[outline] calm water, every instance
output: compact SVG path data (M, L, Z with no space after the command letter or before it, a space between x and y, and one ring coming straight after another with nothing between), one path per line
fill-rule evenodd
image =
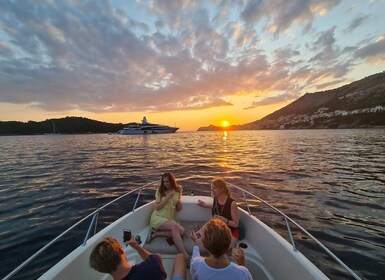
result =
M364 279L385 279L385 130L307 130L303 131L254 131L182 133L163 135L130 136L110 135L59 135L0 137L0 277L4 276L24 260L72 224L115 197L133 188L160 178L161 172L170 171L174 173L187 192L208 193L210 180L214 177L222 177L229 182L254 191L258 195L268 201L293 218L318 238ZM296 232L297 241L302 251L334 279L346 279L331 261L311 250L316 247ZM40 270L69 250L69 244L76 246L81 242L84 235L79 240L66 239L37 260L37 268L32 267L27 269L33 276L19 275L24 279L38 276ZM255 214L278 231L283 232L284 225L267 209L256 203L252 209ZM104 223L109 223L113 215L108 213ZM111 212L129 211L124 206ZM81 228L71 238L79 239ZM153 198L153 192L146 196L148 200Z

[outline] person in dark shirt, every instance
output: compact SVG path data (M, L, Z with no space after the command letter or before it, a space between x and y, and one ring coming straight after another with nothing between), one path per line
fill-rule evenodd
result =
M127 242L133 249L137 251L143 261L140 263L132 265L128 262L124 251L117 240L112 237L106 237L94 247L91 253L89 261L91 267L97 271L110 274L114 280L133 280L137 279L160 280L166 279L167 275L163 265L161 256L158 254L153 254L142 247L136 242L133 235L130 241ZM185 279L185 273L186 269L185 258L177 255L175 264L174 265L173 279Z
M212 181L211 186L212 195L214 199L212 204L199 200L198 201L199 206L212 209L212 216L217 218L224 222L231 229L232 237L231 248L235 247L237 242L239 239L239 210L236 201L232 199L230 190L226 183L223 179L217 178Z

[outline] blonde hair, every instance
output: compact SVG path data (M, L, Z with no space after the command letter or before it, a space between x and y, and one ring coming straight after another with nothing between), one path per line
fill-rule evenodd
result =
M213 218L202 227L202 233L203 231L202 240L203 246L215 257L219 257L227 252L230 246L231 242L231 232L228 226L224 222L217 218Z
M213 185L217 188L222 192L224 192L227 196L231 198L231 193L229 188L224 180L220 178L215 178L217 179L213 179L211 184Z
M121 256L123 252L120 245L116 239L112 237L106 237L95 246L92 251L89 259L89 263L92 268L100 272L112 274L111 273L117 270L118 266L121 262Z

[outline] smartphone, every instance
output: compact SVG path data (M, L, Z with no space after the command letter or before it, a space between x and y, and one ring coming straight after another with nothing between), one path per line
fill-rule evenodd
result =
M190 228L191 232L195 235L197 239L200 239L201 237L201 230L199 225L195 223L191 225Z
M123 242L129 241L131 239L132 235L131 230L129 229L123 229Z

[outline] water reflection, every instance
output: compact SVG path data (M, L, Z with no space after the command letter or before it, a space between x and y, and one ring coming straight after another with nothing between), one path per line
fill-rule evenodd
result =
M228 136L228 132L226 131L224 131L223 134L223 140L226 141Z
M322 237L322 232L329 232L324 241L334 240L329 246L347 252L360 249L362 255L371 260L372 269L361 268L363 276L384 272L377 259L385 259L385 253L381 244L385 244L385 238L380 233L385 231L385 225L378 222L385 220L384 194L385 180L384 169L385 139L383 130L318 130L314 131L233 131L130 136L108 135L76 135L0 137L0 148L2 155L0 162L0 219L3 228L9 229L2 233L0 240L0 255L12 255L6 266L0 266L0 276L5 275L5 271L32 254L34 249L24 245L35 241L36 247L43 246L48 239L39 237L46 233L57 233L55 226L59 224L65 228L114 197L142 184L158 180L163 172L169 171L175 174L188 194L192 189L195 194L210 194L210 182L213 177L222 177L232 183L257 192L257 195L284 210L290 216L299 217L303 226L311 229L314 234ZM258 200L250 203L265 217L270 218L270 212L260 209ZM25 250L22 254L18 253L18 248ZM361 262L358 256L353 262Z

